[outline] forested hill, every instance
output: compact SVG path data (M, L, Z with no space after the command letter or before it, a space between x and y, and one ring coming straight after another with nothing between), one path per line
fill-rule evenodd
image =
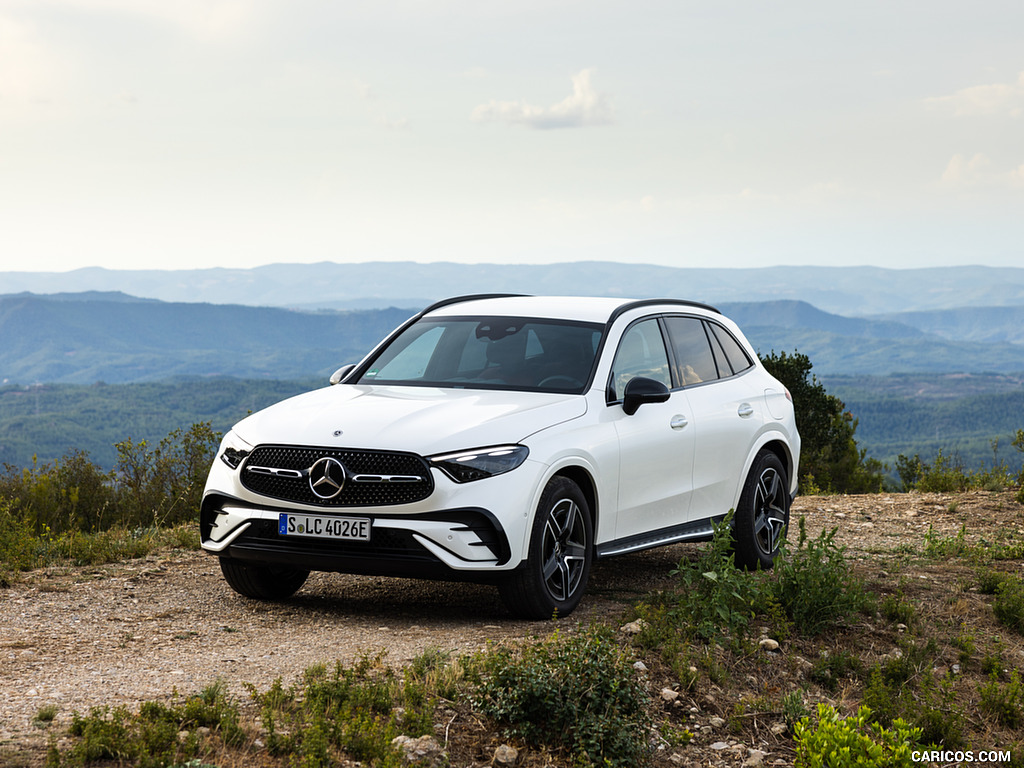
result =
M383 335L413 314L410 310L391 309L356 312L302 312L273 308L134 300L123 295L91 294L79 297L21 295L0 297L0 381L28 384L37 382L106 383L153 381L173 376L222 376L248 378L296 379L315 376L326 378L337 366L360 359Z
M60 273L0 272L0 293L30 291L39 294L85 290L114 291L172 302L195 302L316 308L378 308L392 306L422 306L450 295L493 292L563 295L674 296L711 303L789 299L805 301L829 312L862 316L889 312L974 307L1024 306L1024 269L974 266L897 269L870 267L781 266L737 269L709 267L700 253L679 254L680 267L600 261L541 264L485 264L396 262L272 264L250 269L152 270L111 270L93 267Z
M174 376L280 379L325 378L341 364L357 361L392 329L413 314L419 307L376 310L308 312L276 308L142 300L120 294L87 293L46 296L23 294L0 297L0 382L26 385L39 382L92 384L155 381ZM912 314L906 323L899 314L877 319L845 317L822 311L805 302L788 300L756 303L725 303L719 308L738 322L759 352L798 350L811 358L816 374L873 374L935 372L1024 372L1024 344L1018 343L1024 308L976 308ZM980 338L976 330L983 326L988 334Z

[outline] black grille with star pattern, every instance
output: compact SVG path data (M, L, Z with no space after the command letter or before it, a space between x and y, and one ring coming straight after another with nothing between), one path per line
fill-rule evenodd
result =
M275 499L323 507L346 507L385 506L410 503L427 498L433 491L433 480L427 461L416 454L349 449L338 449L283 445L262 445L255 448L246 459L241 468L241 481L244 486L255 493ZM329 499L318 498L311 490L308 479L308 470L318 460L325 457L335 458L345 467L347 478L339 496ZM397 476L420 478L418 482L357 482L352 479L356 474L376 477ZM262 467L301 473L300 477L249 471L249 467Z

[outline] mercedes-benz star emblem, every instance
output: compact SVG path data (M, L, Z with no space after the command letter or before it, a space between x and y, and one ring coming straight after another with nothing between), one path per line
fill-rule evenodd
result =
M345 483L346 477L346 471L341 462L332 457L323 457L315 462L309 469L308 476L309 485L313 494L321 499L328 500L337 497L340 493Z

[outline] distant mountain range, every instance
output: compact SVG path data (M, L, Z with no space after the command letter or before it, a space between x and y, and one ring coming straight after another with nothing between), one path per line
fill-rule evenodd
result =
M337 366L360 359L371 347L421 306L350 311L307 311L270 307L156 301L113 292L89 292L73 294L0 296L0 382L25 385L38 382L90 384L158 381L171 377L231 377L241 379L325 379ZM848 317L823 311L804 301L778 300L719 304L723 312L738 322L759 352L798 350L810 357L816 375L884 375L892 373L1024 372L1024 307L975 307L887 314L879 317Z
M827 312L852 317L973 307L1024 307L1024 268L967 267L896 270L871 267L775 267L750 269L686 268L607 262L577 262L537 265L377 262L346 264L326 262L315 264L276 264L250 269L158 270L113 270L89 268L60 273L0 271L0 295L27 292L42 294L116 291L133 296L177 302L287 307L311 309L362 309L423 306L441 297L478 292L510 292L557 295L673 296L715 304L786 300L806 302Z

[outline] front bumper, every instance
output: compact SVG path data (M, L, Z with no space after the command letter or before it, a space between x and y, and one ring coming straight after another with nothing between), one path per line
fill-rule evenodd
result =
M211 537L203 539L203 548L214 555L255 563L312 570L373 575L462 580L486 580L488 572L498 570L509 562L511 552L505 531L493 514L481 508L447 510L397 518L373 515L370 542L288 537L278 532L278 514L289 510L238 506L238 501L214 496L205 501L203 519L212 518Z
M515 470L476 482L456 483L434 469L434 488L429 497L415 503L390 506L352 506L323 509L261 497L242 485L236 473L219 461L214 462L201 509L201 541L203 549L217 556L255 563L334 572L460 580L486 581L519 565L524 556L525 533L536 504L537 488L546 470L545 465L528 460ZM368 542L281 535L277 529L281 513L299 513L329 516L371 518L371 536Z

